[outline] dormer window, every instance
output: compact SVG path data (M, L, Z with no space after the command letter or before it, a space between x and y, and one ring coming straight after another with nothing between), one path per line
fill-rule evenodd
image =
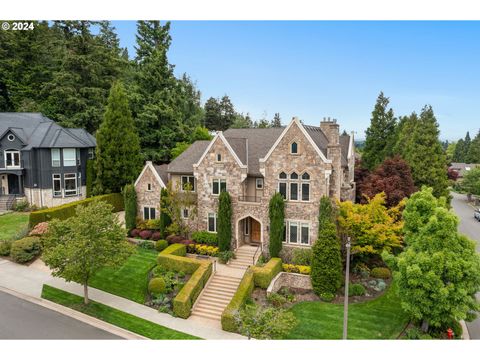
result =
M291 143L290 148L290 153L293 154L298 154L298 144L296 142L292 142L294 143Z
M14 141L15 140L15 136L13 134L9 134L7 137L8 140L10 141Z
M222 155L218 153L217 155L216 153L216 160L217 162L221 162L222 160Z

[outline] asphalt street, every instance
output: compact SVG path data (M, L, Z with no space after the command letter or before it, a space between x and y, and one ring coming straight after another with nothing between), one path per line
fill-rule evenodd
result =
M0 291L0 340L5 339L108 339L122 339L117 336L67 316L41 306Z
M451 203L454 210L460 219L459 230L477 243L476 249L480 253L480 222L473 218L473 209L466 201L466 195L452 193L453 198ZM467 324L471 339L480 339L480 313L479 316L475 321ZM480 302L480 293L477 293L477 298Z

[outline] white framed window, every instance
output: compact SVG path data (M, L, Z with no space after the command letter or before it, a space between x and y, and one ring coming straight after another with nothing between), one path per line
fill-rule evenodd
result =
M278 191L283 197L286 201L287 197L287 183L285 182L279 182Z
M156 209L155 207L145 206L143 209L144 220L155 220L156 216Z
M290 145L290 153L293 154L298 154L298 144L296 142L292 142Z
M8 140L12 142L15 140L15 135L11 134L10 133L7 137Z
M61 197L62 195L61 178L61 174L53 174L52 177L52 185L53 197Z
M285 200L292 201L303 201L307 202L310 201L310 175L305 171L301 176L296 172L292 172L289 176L284 172L279 173L278 192L283 196Z
M75 173L68 173L64 174L64 192L65 196L73 196L77 195L77 174Z
M93 148L89 148L88 151L88 159L93 160L95 156L95 149Z
M226 180L224 179L213 179L212 184L212 194L217 195L218 195L223 191L227 192L227 187Z
M20 168L20 151L16 150L5 150L5 167L8 168Z
M302 183L301 186L301 200L304 201L309 201L310 199L310 184L308 183Z
M182 191L187 189L188 187L193 193L195 190L195 181L194 176L183 175L182 177L181 175L181 187Z
M182 218L184 219L188 219L189 217L189 209L187 208L183 208L182 211Z
M217 162L221 162L222 160L222 155L219 153L217 153L216 156L216 160Z
M60 154L60 149L56 148L52 148L51 150L52 166L53 167L60 167L61 163Z
M293 200L294 201L298 200L299 187L297 182L291 182L290 185L290 195L289 200Z
M152 184L151 183L147 183L147 191L152 191Z
M297 245L310 245L310 224L306 222L303 222L299 220L287 220L285 223L285 227L284 238L283 242L290 244Z
M208 230L209 232L216 233L217 231L217 214L215 213L208 213Z
M63 166L76 166L76 149L74 148L64 148L63 151Z
M256 178L256 189L263 189L263 186L264 182L263 178Z
M81 195L81 184L82 186L81 178L81 174L79 171L78 176L78 195Z

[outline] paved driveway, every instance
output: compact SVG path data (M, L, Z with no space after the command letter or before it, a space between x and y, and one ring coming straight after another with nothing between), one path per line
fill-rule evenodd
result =
M473 214L473 208L467 204L466 199L466 195L458 194L452 192L453 199L451 203L454 210L460 219L459 230L463 233L468 236L477 243L476 249L480 253L480 222L474 219ZM473 322L467 324L471 338L474 339L480 339L480 313L478 318ZM477 298L480 302L480 293L477 293Z
M3 339L120 339L122 338L67 316L41 306L0 291L0 340Z

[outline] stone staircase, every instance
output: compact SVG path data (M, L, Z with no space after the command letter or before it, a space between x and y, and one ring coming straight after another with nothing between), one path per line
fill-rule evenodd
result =
M0 211L6 211L11 210L12 206L15 201L15 196L13 195L0 195Z
M201 294L192 311L192 315L210 319L220 321L222 312L231 300L239 285L241 278L223 275L215 273Z
M259 248L254 246L245 245L238 248L235 252L236 258L229 261L228 266L239 269L246 270L249 266L254 265L254 261L253 257L256 255L259 256L260 254Z

